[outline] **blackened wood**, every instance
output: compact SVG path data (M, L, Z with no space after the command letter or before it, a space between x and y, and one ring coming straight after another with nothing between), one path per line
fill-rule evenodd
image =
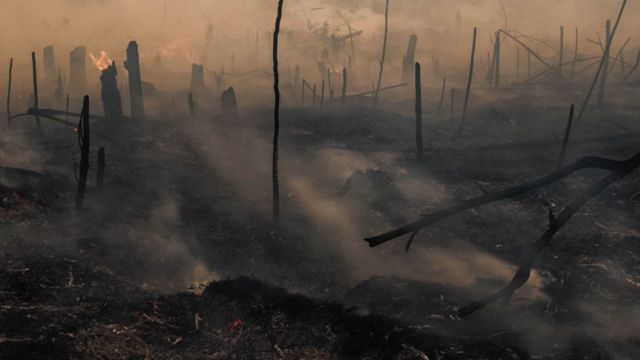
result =
M377 107L379 94L382 83L383 77L384 66L386 54L387 45L388 29L388 20L389 0L386 0L385 13L385 21L384 36L382 54L380 61L379 67L379 71L378 80L376 86L376 91L374 97L373 108ZM331 94L332 92L330 87Z
M194 97L193 93L189 93L188 96L188 104L190 112L190 116L193 118L197 116L197 113L195 104Z
M118 72L116 67L115 60L104 70L103 70L100 78L101 82L101 96L105 117L110 118L116 118L121 117L123 112L120 92L118 91L117 76Z
M607 45L604 52L605 54L600 61L598 70L597 70L586 97L582 104L575 121L578 125L579 124L590 101L594 90L597 83L600 75L603 69L609 53L610 53L610 48L620 23L623 14L627 4L628 0L623 0L623 1L614 26L612 30L606 45Z
M139 58L138 45L135 41L131 41L127 48L127 59L124 64L126 69L128 70L130 99L131 113L131 117L139 119L145 119L145 113L143 100L142 83L140 68Z
M415 67L415 56L418 38L414 33L410 37L406 53L403 57L402 72L402 82L409 82L414 76L413 71Z
M36 56L35 52L32 52L32 66L33 84L34 108L37 110L39 106L38 83L37 78L37 71ZM39 116L35 115L36 122L38 130L41 134L42 130Z
M447 77L443 78L443 83L440 98L437 110L437 112L436 116L439 120L444 101L446 89L447 79L445 78Z
M45 82L46 86L45 88L52 85L56 82L57 76L57 70L55 62L54 47L51 45L44 48L43 51L44 75Z
M230 87L222 93L221 97L221 101L222 109L224 113L237 113L238 109L236 95L235 91L233 87Z
M602 105L604 102L604 97L609 70L609 60L611 45L611 21L607 19L605 31L606 35L606 45L605 50L603 56L603 60L604 64L601 71L600 80L600 85L597 97L597 105Z
M415 77L415 111L416 121L415 125L416 147L416 156L419 161L423 158L423 145L422 122L423 113L422 106L422 96L421 73L421 68L420 63L416 62L415 65L415 69L414 73Z
M9 65L8 82L8 86L6 103L7 123L10 128L11 124L11 102L12 84L13 62L13 58L11 58L10 61Z
M471 58L470 63L468 80L466 89L464 102L460 125L459 124L457 135L460 136L464 126L466 118L471 89L474 72L475 58L476 46L477 32L477 28L474 27L472 46Z
M559 168L563 166L566 152L569 142L572 128L573 124L574 116L575 105L573 103L570 108L570 113L563 139L563 142L560 154L557 163L556 167Z
M78 141L80 149L80 167L75 206L76 210L83 210L87 179L89 168L90 138L89 106L89 97L85 95L83 101L83 105L80 119L77 130Z
M280 206L279 185L278 162L279 133L280 121L280 99L279 78L278 55L278 45L282 16L282 12L284 0L279 0L278 5L274 31L273 36L273 49L272 53L273 57L273 70L274 82L273 86L274 94L274 132L273 141L272 164L272 172L273 220L273 224L276 229L280 226Z
M347 70L345 67L343 70L342 82L343 80L342 87L342 105L345 105L346 103L346 97L348 82L347 84L348 81L347 76L348 78Z
M77 47L71 51L70 55L69 72L69 88L72 94L76 95L84 93L86 89L87 80L86 77L86 47Z

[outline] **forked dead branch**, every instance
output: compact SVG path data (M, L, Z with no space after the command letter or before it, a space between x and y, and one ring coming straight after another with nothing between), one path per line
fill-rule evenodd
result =
M498 299L502 299L508 302L516 290L523 286L529 278L532 267L541 253L551 242L554 236L581 207L590 200L598 195L610 185L623 178L640 166L640 151L630 158L620 161L599 157L584 157L565 167L551 174L526 183L497 192L470 199L457 204L426 215L417 221L400 227L380 235L365 239L372 248L411 233L406 249L408 251L412 242L419 231L428 226L439 221L453 216L467 210L491 203L523 195L539 188L561 180L581 170L590 169L607 170L609 174L585 190L569 204L564 209L557 217L550 214L550 222L548 230L535 242L528 256L523 260L509 285L497 292L479 301L474 302L459 311L462 316L468 315Z

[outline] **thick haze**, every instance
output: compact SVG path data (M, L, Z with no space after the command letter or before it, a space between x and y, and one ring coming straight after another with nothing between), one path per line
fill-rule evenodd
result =
M57 65L67 72L69 51L79 45L85 45L89 51L97 55L103 49L117 62L122 62L128 41L135 39L140 43L143 65L148 66L159 59L164 66L175 72L188 72L192 62L205 62L210 71L235 68L240 70L268 69L270 52L269 33L273 26L276 1L258 0L234 1L206 0L4 0L0 21L0 59L14 57L16 62L16 77L21 78L27 76L31 50L41 55L42 47L55 45ZM505 17L499 0L391 0L390 5L390 34L388 60L391 66L398 66L410 33L419 35L417 59L427 63L435 55L445 70L465 66L473 26L479 27L479 62L482 66L490 46L490 33L505 26ZM568 53L572 53L576 26L580 28L581 53L590 54L600 51L597 46L586 41L603 37L605 19L615 19L620 0L503 0L508 29L545 40L556 49L558 41L559 26L564 25L567 30L566 47ZM381 46L381 35L383 27L383 0L286 0L283 32L309 34L309 26L318 31L326 22L330 34L347 35L349 23L353 31L364 30L364 34L355 41L357 60L368 62L366 73L374 73ZM303 71L312 67L320 57L320 50L302 38L283 38L282 57L292 66L299 63ZM638 31L632 19L640 14L640 2L630 2L617 39L620 44L630 35ZM206 30L208 24L213 26L212 46L206 61L202 61ZM554 57L554 53L538 42L537 49L543 56ZM98 72L90 66L89 83L97 82ZM507 58L515 48L512 42L505 47ZM506 72L516 62L505 60ZM335 60L333 65L340 66L344 59ZM633 40L627 50L634 51ZM256 44L261 49L255 54ZM8 71L2 66L0 73Z

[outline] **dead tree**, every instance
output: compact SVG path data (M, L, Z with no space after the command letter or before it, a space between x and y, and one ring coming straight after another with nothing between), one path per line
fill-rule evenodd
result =
M573 123L575 106L576 105L572 104L570 110L569 118L567 124L566 129L564 135L563 142L560 154L557 163L557 168L561 168L563 166L566 152L569 142Z
M35 52L32 52L32 63L33 85L33 90L34 108L37 110L39 106L38 85L37 76L37 71L36 56ZM42 133L42 130L39 115L35 115L36 122L37 126L39 132Z
M79 123L78 122L77 133L80 152L80 161L78 182L75 205L76 210L81 210L83 209L87 178L89 169L90 137L89 106L89 97L85 95L83 101L83 105Z
M280 204L279 187L278 164L279 127L280 125L280 98L279 79L278 56L278 46L282 15L283 4L284 0L279 0L278 3L277 14L275 22L275 27L273 35L273 69L274 83L273 87L274 91L274 130L273 143L272 166L272 181L273 203L273 223L274 227L278 228L280 224Z
M495 68L493 72L494 76L493 84L495 88L499 88L500 84L501 59L501 42L500 31L497 31L495 35L494 54L494 64Z
M389 0L386 0L385 13L385 21L384 36L382 52L379 65L379 72L378 79L376 87L376 91L374 97L373 107L376 108L378 103L379 93L381 86L383 77L384 65L386 54L387 45L388 29L388 20Z
M347 70L345 67L343 70L343 74L342 79L343 77L342 88L342 105L345 105L346 103L347 83Z
M461 136L460 135L463 129L466 118L469 100L474 71L475 57L476 48L477 28L474 27L471 56L469 72L468 80L466 89L464 102L462 114L460 124L457 132L457 136Z
M104 186L105 163L106 161L105 149L104 147L100 147L98 153L98 162L96 176L96 185L98 190L102 190Z
M116 67L115 60L107 68L103 70L100 78L101 82L101 97L106 118L120 118L123 112L120 92L118 91L117 76L118 72Z
M579 35L579 31L577 26L575 29L575 41L574 56L574 60L572 64L570 76L570 79L573 80L574 78L575 72L575 68L578 58Z
M11 126L11 100L12 84L13 62L13 58L10 58L8 77L8 86L6 103L7 123L10 128Z
M605 47L604 55L600 61L598 69L595 75L584 101L576 118L575 122L579 124L585 112L599 78L604 68L606 60L608 62L608 55L610 52L610 48L620 23L623 14L627 4L627 0L623 0L622 4L615 23Z
M86 47L77 47L71 51L70 55L69 74L69 87L70 91L74 94L81 94L85 91L87 82L86 75Z
M415 69L414 73L415 77L415 108L416 124L415 122L416 130L416 156L418 160L422 160L423 156L423 147L422 120L423 116L422 111L422 96L421 73L421 67L420 63L416 62L415 65Z
M192 94L191 91L188 95L188 103L190 114L191 117L194 118L197 116L196 106L195 104L193 92Z
M611 21L607 19L606 23L606 27L605 31L606 35L606 43L605 50L603 56L603 61L604 63L601 71L599 91L597 97L597 105L601 106L604 101L604 96L609 70L609 60L611 45Z
M44 73L44 77L47 85L50 86L56 82L57 70L55 62L54 47L50 45L44 48L43 51Z
M130 99L131 113L131 117L139 119L144 119L145 115L143 99L142 84L139 59L138 45L135 41L131 41L127 48L127 59L124 64L128 71Z
M190 91L193 93L201 93L206 88L204 80L204 65L200 64L192 64L191 80L190 85Z
M405 235L412 234L405 248L408 252L413 241L420 230L434 223L462 212L482 205L520 196L537 189L563 179L581 170L588 169L596 169L609 171L609 174L602 178L584 191L570 203L564 209L557 217L550 213L549 227L545 232L534 244L532 249L522 262L509 284L500 290L459 310L460 316L466 316L499 299L503 299L507 303L516 291L528 281L533 266L543 250L549 246L554 236L581 207L612 184L621 179L640 166L640 152L625 160L619 161L598 157L585 157L553 173L521 185L510 188L494 193L489 193L425 215L417 221L377 236L365 239L372 248Z
M415 65L415 56L417 44L417 36L414 34L410 36L410 37L406 54L403 56L402 71L402 82L409 82L414 75L413 72Z
M325 90L325 81L323 78L321 86L320 105L321 109L322 107L324 102Z
M560 25L560 46L559 53L558 74L561 79L563 76L563 72L564 52L564 27Z
M436 117L438 120L440 117L440 116L444 100L445 96L447 79L446 78L443 78L443 83L440 98L437 110Z
M224 91L221 95L221 101L222 109L225 114L236 114L238 110L236 95L235 91L233 87L230 87Z

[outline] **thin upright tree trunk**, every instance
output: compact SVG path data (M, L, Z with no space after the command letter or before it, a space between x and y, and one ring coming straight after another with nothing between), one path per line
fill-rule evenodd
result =
M604 102L604 97L606 86L609 70L609 58L611 46L611 21L607 19L606 26L606 45L605 50L603 56L604 65L601 71L600 80L601 80L598 94L597 99L597 105L602 105Z
M575 120L576 123L579 124L585 112L590 100L600 75L602 71L605 64L605 61L610 51L610 47L618 28L623 14L627 4L627 0L623 0L621 7L614 26L611 33L609 41L607 41L607 45L605 51L605 56L601 59L600 63L586 97Z
M342 94L342 105L345 105L346 103L347 84L347 70L345 67L343 70L343 75Z
M477 32L477 28L474 27L474 31L473 36L471 57L468 80L465 94L465 98L463 108L461 120L458 130L458 136L460 135L463 129L466 118L468 107L468 105L473 77L474 71L475 58L476 46Z
M282 16L282 11L284 0L279 0L278 2L277 15L275 23L275 29L273 35L273 50L274 98L274 132L273 143L272 166L272 180L273 202L273 225L277 228L280 224L280 204L279 187L278 164L279 129L280 125L280 98L279 79L278 56L278 45Z
M572 64L570 79L573 80L575 75L575 67L577 62L578 56L579 35L578 27L576 27L575 30L575 43L574 56L574 60Z
M78 179L78 183L75 206L76 210L82 210L84 203L85 192L89 166L90 140L89 104L89 97L85 95L83 101L83 105L81 114L81 118L78 125L78 141L81 155L80 164L80 174Z
M441 112L445 96L447 80L446 78L447 77L443 78L443 82L441 94L439 104L437 109L437 113L436 118L439 119L440 117Z
M422 109L422 96L421 73L421 67L420 63L416 62L415 65L415 98L416 134L416 156L419 161L423 158L422 116L423 118Z
M32 52L32 62L33 84L34 107L35 111L36 109L36 113L35 117L38 130L41 134L42 130L39 116L37 115L37 111L39 107L38 85L37 78L37 71L36 56L35 52Z
M13 62L13 58L10 59L8 78L8 87L6 105L7 118L7 122L9 127L11 126L11 102L12 82Z
M386 0L385 13L385 23L384 36L382 54L380 61L380 66L378 80L376 87L376 91L374 97L374 105L373 103L374 108L377 107L379 94L383 77L384 65L386 54L387 43L388 31L388 20L389 0Z
M559 55L558 72L560 77L564 76L563 75L562 71L563 67L564 57L564 27L560 25L560 44Z
M574 116L575 104L571 104L570 113L565 132L562 146L559 158L556 166L559 170L563 166L566 152L569 142L572 128L573 124Z

